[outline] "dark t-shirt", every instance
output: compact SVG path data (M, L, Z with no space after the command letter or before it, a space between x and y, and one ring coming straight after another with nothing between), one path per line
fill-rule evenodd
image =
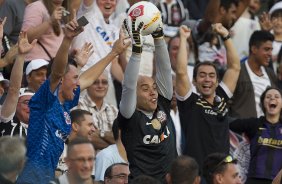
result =
M3 136L7 135L12 136L17 136L15 135L22 137L26 137L27 135L27 129L28 125L25 124L20 122L16 116L14 116L13 119L5 123L6 122L0 122L0 137Z
M130 119L127 119L120 114L118 115L118 119L121 130L122 136L121 138L126 150L129 163L130 171L130 180L142 174L148 175L158 179L163 183L165 182L165 176L168 171L171 162L177 155L176 151L175 138L172 122L169 111L170 111L170 100L166 99L159 95L158 102L158 106L153 115L152 119L148 118L142 111L136 110Z
M274 124L267 121L263 116L259 118L238 119L230 123L230 130L240 133L246 133L246 134L250 140L250 147L251 157L248 175L248 177L255 178L261 178L273 180L278 173L282 168L282 122L280 121Z
M183 154L188 155L196 159L201 168L205 158L212 153L218 152L225 153L229 153L229 128L227 118L227 111L226 102L230 99L220 85L216 90L216 94L218 98L216 105L212 105L204 99L197 94L193 93L184 101L178 101L178 105L181 125L185 138L186 145Z

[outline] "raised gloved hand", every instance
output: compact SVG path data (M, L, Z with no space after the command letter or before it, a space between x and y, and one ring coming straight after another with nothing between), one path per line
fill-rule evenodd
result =
M154 39L162 39L164 35L163 30L163 28L164 27L160 26L155 30L157 31L155 31L151 34Z
M134 19L136 18L132 19L132 30L130 35L130 33L128 25L127 19L124 20L124 26L127 31L131 37L133 46L132 47L132 52L138 53L142 53L142 45L141 36L141 32L143 28L144 24L143 22L140 22L137 28L135 28L136 23L136 19Z

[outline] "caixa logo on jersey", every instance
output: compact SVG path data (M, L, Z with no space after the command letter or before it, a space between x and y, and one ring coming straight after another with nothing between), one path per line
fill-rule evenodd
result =
M110 35L101 27L99 26L97 26L96 29L97 32L102 38L106 43L108 45L111 47L113 46L113 40L117 39L116 38L116 36L114 32L112 31ZM111 38L113 39L110 39Z
M70 125L71 124L71 120L69 114L66 112L64 112L64 116L66 124Z

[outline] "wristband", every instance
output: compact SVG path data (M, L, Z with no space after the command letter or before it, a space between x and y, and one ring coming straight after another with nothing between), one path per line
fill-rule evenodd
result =
M140 53L138 54L142 53L142 47L137 46L133 45L132 48L132 52L136 53Z
M226 37L222 37L222 40L225 41L231 38L230 34L229 33Z

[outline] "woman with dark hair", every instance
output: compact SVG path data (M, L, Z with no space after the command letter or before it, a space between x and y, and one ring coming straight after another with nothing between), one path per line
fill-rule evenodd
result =
M259 118L241 119L236 120L230 123L230 129L235 132L240 133L245 133L250 141L250 147L251 157L248 174L248 178L245 184L271 184L274 178L282 168L282 122L281 117L282 99L282 95L281 91L277 88L273 87L268 87L262 94L260 100L262 108L264 115Z
M64 19L70 18L69 5L70 0L38 0L28 5L25 10L24 18L23 22L22 31L27 32L28 38L30 40L38 39L38 43L33 49L26 57L26 62L34 59L44 59L48 61L52 60L57 52L64 35L61 27L63 23L69 21Z

